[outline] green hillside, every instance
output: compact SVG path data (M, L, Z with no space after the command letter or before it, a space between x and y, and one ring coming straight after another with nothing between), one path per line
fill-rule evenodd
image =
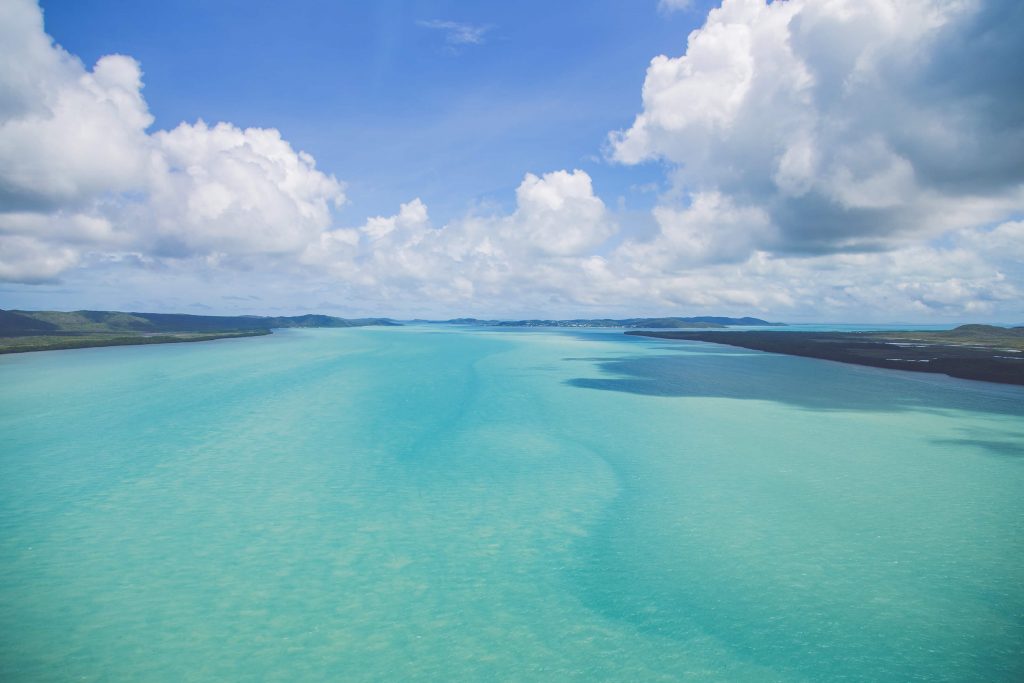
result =
M374 325L398 325L394 321L379 318L363 319L347 319L324 315L311 314L289 317L241 316L219 316L83 310L70 312L48 311L16 311L0 311L0 336L17 336L27 334L59 334L143 332L217 332L302 327L354 327Z
M68 312L44 311L0 310L0 353L100 346L202 341L222 338L268 334L274 328L341 328L377 325L390 326L400 324L383 318L348 319L312 314L287 317L247 316L216 316L85 310Z

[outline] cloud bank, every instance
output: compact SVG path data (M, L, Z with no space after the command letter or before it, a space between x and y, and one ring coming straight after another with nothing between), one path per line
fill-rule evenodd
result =
M680 55L654 57L642 85L643 106L631 126L609 135L608 155L615 164L663 163L669 188L651 211L649 230L633 225L631 215L610 210L583 169L524 174L510 213L473 210L443 225L432 224L426 204L414 197L390 216L369 217L361 226L338 226L334 210L346 201L345 186L272 129L195 122L156 132L143 93L143 71L131 56L107 55L88 68L46 36L39 7L27 0L0 4L0 280L29 284L62 280L86 291L116 277L133 283L141 296L162 288L202 294L225 272L242 285L217 291L226 301L259 295L285 282L295 310L311 304L311 294L375 315L663 314L705 311L851 319L1024 318L1024 223L1024 102L1016 73L1024 59L1022 6L1016 3L924 0L724 1L690 37Z

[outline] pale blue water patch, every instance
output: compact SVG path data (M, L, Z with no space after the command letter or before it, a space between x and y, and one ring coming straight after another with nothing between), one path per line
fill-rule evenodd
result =
M35 353L0 359L0 680L627 680L790 681L859 680L1014 681L1024 677L1024 390L704 345L628 337L616 331L504 331L410 326L396 329L290 330L267 337L209 343Z

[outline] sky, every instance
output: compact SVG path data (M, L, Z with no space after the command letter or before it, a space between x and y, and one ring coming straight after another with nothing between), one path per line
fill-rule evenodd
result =
M0 0L0 308L113 310L411 317L584 317L666 315L751 315L785 321L1024 323L1024 3L1000 0L657 0L494 3L384 0L373 3L240 1Z

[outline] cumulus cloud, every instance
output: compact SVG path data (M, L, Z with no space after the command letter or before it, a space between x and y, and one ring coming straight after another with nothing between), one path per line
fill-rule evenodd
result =
M0 4L0 245L0 279L29 282L52 279L76 264L91 250L138 250L155 255L192 256L298 253L331 223L330 208L345 201L343 187L336 179L317 170L312 156L294 150L275 129L240 129L230 124L183 123L171 131L146 132L153 120L142 94L142 73L138 62L122 54L101 57L91 70L51 41L43 30L40 8L26 0L13 0Z
M4 209L41 210L84 204L100 194L135 189L144 175L148 158L144 130L153 122L141 94L141 74L138 64L128 56L112 55L101 58L91 71L84 69L78 59L53 44L42 30L42 16L34 3L15 0L0 5L0 189L0 204Z
M652 210L659 228L657 236L649 242L627 242L615 254L625 267L647 270L653 268L665 270L675 270L711 263L742 261L759 245L771 243L775 238L775 228L766 212L757 207L737 207L728 196L713 191L693 194L689 207L681 208L658 206Z
M469 214L439 227L432 225L426 205L419 198L402 205L396 215L372 217L359 227L334 227L332 209L345 201L343 184L317 169L312 156L294 150L275 129L240 129L229 123L183 123L170 130L149 131L152 119L143 96L140 64L125 56L104 56L91 70L50 41L43 31L39 9L27 1L6 3L5 29L18 38L0 49L7 64L22 66L5 71L4 115L0 127L0 183L6 199L0 209L0 279L29 283L51 281L71 269L140 268L172 278L223 269L274 270L311 282L326 278L339 290L383 304L415 298L464 304L480 297L495 305L516 292L534 292L538 298L563 296L564 277L554 277L554 271L572 272L614 235L617 227L593 189L590 175L580 170L527 174L516 191L516 207L511 213Z
M759 250L740 262L711 264L698 268L639 268L639 260L608 264L613 278L609 278L599 296L630 293L634 301L645 300L652 310L723 311L727 313L760 312L767 317L786 319L906 321L934 318L962 321L976 315L1021 315L1024 273L1021 261L1005 254L994 258L976 246L990 243L990 232L983 229L965 229L944 237L941 244L918 244L875 253L843 253L780 258Z
M509 244L521 244L546 255L569 256L590 253L606 241L616 229L607 217L604 203L593 194L591 177L580 169L572 172L561 171L545 174L542 178L528 173L516 192L517 210L505 230L505 238Z
M565 273L574 278L581 262L613 236L617 228L602 201L593 192L590 176L581 170L552 172L539 176L527 173L517 190L517 209L508 214L481 215L469 214L441 226L432 226L426 205L418 198L402 205L396 215L369 218L363 226L326 231L301 255L304 263L329 270L337 279L359 288L365 296L393 306L415 292L418 298L453 304L501 306L511 296L552 297L563 291ZM559 269L564 276L551 277Z
M629 129L611 135L611 156L626 165L659 158L674 165L673 183L680 194L717 192L726 197L724 223L736 206L767 214L774 231L752 220L745 252L733 251L738 259L759 248L779 254L821 254L888 249L947 230L996 220L1021 207L1024 172L1024 97L1012 73L1024 59L1024 42L1019 39L1024 16L1020 3L924 0L837 0L833 2L728 0L710 13L704 26L690 35L684 55L652 59L643 88L643 109ZM735 231L719 231L706 239L735 241ZM720 249L708 249L709 257L717 259Z
M961 231L954 236L955 242L971 252L982 254L989 260L1024 267L1024 221L1008 221L997 226L990 230L967 230Z
M43 283L55 280L57 276L78 262L79 258L78 252L69 247L55 245L26 235L13 235L0 238L0 280L29 283Z
M156 158L144 210L149 214L144 221L153 226L157 251L174 254L216 251L237 254L299 252L331 224L331 206L340 206L345 198L339 181L316 170L314 158L303 152L296 153L275 129L241 129L224 122L211 127L201 121L193 125L183 123L171 131L160 131L151 136Z
M418 198L402 205L395 215L370 218L360 227L325 231L303 256L304 264L330 272L373 311L386 310L420 316L426 311L500 311L510 314L578 315L589 309L626 315L672 311L755 313L785 317L825 311L840 318L915 319L927 315L945 316L990 315L1022 300L1020 247L1013 246L1024 233L1021 222L1008 222L993 228L966 228L947 233L933 243L910 244L882 252L783 257L748 248L751 225L768 232L774 229L766 213L732 205L724 194L702 193L688 207L655 209L660 232L647 242L629 240L603 255L596 253L615 236L615 221L590 186L590 177L579 171L526 176L517 191L517 207L509 214L465 216L438 227L432 224L427 207ZM588 237L568 240L577 249L535 249L536 244L559 244L558 231ZM550 232L534 241L530 232L547 225ZM732 235L727 240L706 237L720 232Z
M652 59L643 87L643 108L630 128L612 135L609 154L621 164L665 161L670 188L638 228L631 213L610 211L583 169L524 174L508 211L479 209L436 225L425 202L416 197L388 214L339 228L334 209L346 201L345 186L273 130L199 121L156 132L142 92L142 69L130 56L109 55L88 68L45 35L40 9L28 0L0 2L0 280L41 284L63 278L80 291L131 292L132 301L166 302L171 310L214 291L226 301L287 291L276 304L297 309L313 301L343 301L343 314L566 316L586 315L751 314L780 318L884 319L1024 315L1024 165L1024 101L1018 87L1023 4L928 0L726 1L690 36L684 55ZM118 307L104 298L83 305Z

